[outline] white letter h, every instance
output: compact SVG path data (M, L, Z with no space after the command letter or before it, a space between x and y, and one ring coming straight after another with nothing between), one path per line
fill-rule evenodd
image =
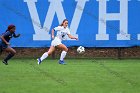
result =
M98 34L96 34L96 40L109 40L109 36L110 35L106 34L106 25L107 27L106 22L108 20L119 20L120 22L120 27L119 34L117 34L117 40L130 40L130 34L128 34L128 0L117 0L120 1L120 13L108 13L106 12L107 6L106 8L107 4L107 1L110 1L108 0L96 0L99 1L99 27L98 31L99 30ZM117 29L116 31L118 31ZM114 28L115 30L115 27Z

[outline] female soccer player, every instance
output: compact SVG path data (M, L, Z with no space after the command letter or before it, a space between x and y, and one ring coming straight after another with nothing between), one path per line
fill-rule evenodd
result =
M9 25L5 33L0 36L1 40L0 38L0 48L1 52L4 50L9 53L6 58L2 61L5 65L8 65L8 60L12 58L16 53L16 52L11 46L10 48L10 43L9 42L12 37L15 37L16 38L20 36L20 34L16 35L15 32L16 28L15 25Z
M68 48L63 44L61 42L67 34L69 38L78 40L79 39L75 37L70 34L70 31L68 27L68 20L66 19L64 19L61 25L57 27L56 26L53 30L52 28L52 35L51 33L53 41L52 40L50 48L47 53L46 51L41 57L36 60L38 60L38 64L39 64L46 58L55 51L55 48L61 49L62 51L59 62L59 64L65 64L64 59L68 51ZM54 38L54 31L57 31L57 34Z

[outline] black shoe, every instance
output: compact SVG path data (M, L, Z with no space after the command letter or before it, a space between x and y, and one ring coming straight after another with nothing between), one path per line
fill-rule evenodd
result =
M2 62L6 65L8 65L8 62L4 60Z

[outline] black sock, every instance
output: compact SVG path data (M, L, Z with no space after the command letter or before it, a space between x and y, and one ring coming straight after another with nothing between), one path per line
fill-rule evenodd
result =
M14 54L10 54L12 53L8 54L6 58L5 57L4 61L8 61L10 59L14 56Z

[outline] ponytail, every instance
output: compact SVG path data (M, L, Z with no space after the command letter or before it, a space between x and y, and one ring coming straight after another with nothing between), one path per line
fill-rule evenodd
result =
M7 29L5 32L7 32L9 30Z

